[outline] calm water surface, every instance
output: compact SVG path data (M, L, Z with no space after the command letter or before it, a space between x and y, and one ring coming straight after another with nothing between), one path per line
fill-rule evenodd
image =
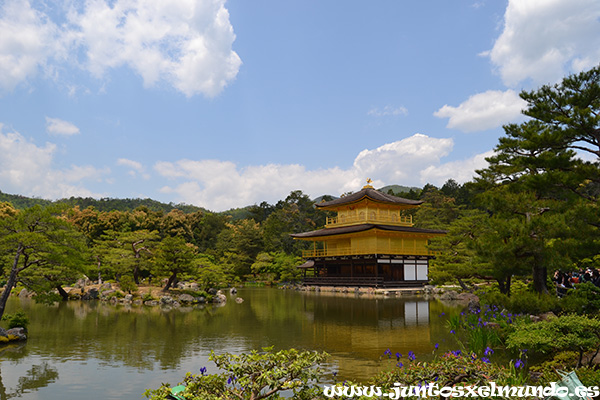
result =
M50 400L59 399L141 399L145 389L158 387L162 382L179 383L187 371L196 373L205 365L210 373L217 371L208 359L210 352L240 352L270 346L280 349L295 348L326 351L332 355L329 367L343 379L364 380L382 368L391 367L391 362L380 362L381 356L386 349L404 354L414 351L420 359L430 358L436 342L442 349L454 346L446 325L447 315L458 312L455 307L421 298L370 298L328 293L315 293L265 288L239 289L238 296L246 300L239 305L231 297L224 307L184 308L165 310L157 307L113 306L104 303L74 301L49 307L28 300L10 299L8 313L23 309L30 317L29 340L25 344L0 347L0 400L13 398Z

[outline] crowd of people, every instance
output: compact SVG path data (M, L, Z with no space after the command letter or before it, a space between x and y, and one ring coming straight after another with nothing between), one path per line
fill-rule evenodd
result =
M589 268L585 270L569 272L564 272L559 270L555 271L554 275L552 280L556 285L558 295L561 296L565 294L568 289L574 288L576 284L589 282L600 288L600 270Z

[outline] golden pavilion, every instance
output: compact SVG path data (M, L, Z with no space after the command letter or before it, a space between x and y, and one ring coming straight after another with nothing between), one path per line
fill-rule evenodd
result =
M312 248L303 252L305 263L298 267L304 269L304 285L394 287L419 287L428 282L429 260L435 256L426 246L431 238L447 233L441 230L424 229L413 227L412 216L405 211L419 207L423 202L389 195L378 191L368 184L358 192L334 200L316 204L316 208L336 212L336 217L327 218L326 226L321 229L292 235L295 239L313 242Z

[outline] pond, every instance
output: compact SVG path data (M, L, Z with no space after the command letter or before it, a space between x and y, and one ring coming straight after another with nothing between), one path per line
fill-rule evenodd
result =
M447 315L458 312L455 307L421 297L406 297L390 298L307 292L269 288L248 288L239 290L238 296L245 300L239 304L230 297L226 305L165 310L158 307L114 305L98 302L73 301L50 306L41 305L27 299L11 298L7 313L23 309L30 319L28 343L0 347L0 399L16 398L54 400L91 398L114 399L141 399L145 389L158 387L162 382L179 383L187 371L195 373L207 366L209 374L217 370L209 360L210 351L237 353L274 345L275 350L293 348L326 351L332 355L329 368L338 373L338 378L359 380L368 378L381 369L395 364L379 360L386 349L405 355L411 350L421 359L431 358L435 343L440 343L440 350L454 347L446 325Z

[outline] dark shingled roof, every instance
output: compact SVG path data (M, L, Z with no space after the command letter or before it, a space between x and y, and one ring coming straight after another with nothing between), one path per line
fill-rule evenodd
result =
M398 226L374 224L362 224L358 225L354 225L332 228L325 228L313 231L294 234L290 235L295 238L301 239L343 234L361 232L376 228L381 230L430 234L446 234L447 232L443 230L426 229L404 226Z
M357 202L365 198L369 198L377 202L400 205L409 205L416 206L422 204L424 201L413 200L407 199L386 194L370 187L365 187L360 191L337 199L316 204L316 207L323 208L353 203Z

